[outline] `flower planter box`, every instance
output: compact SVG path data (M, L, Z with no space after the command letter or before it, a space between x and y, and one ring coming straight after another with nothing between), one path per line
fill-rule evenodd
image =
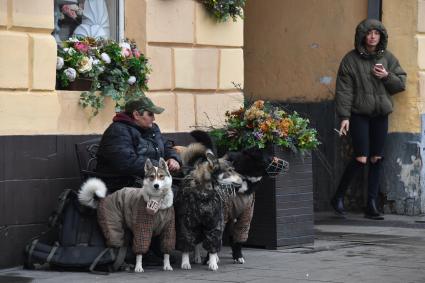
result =
M58 88L60 89L72 91L89 91L91 88L93 81L92 79L80 78L78 78L74 81L69 83L68 87L64 88Z
M293 246L309 244L313 244L314 240L313 189L312 160L311 155L306 154L305 156L282 150L275 146L269 149L272 154L289 162L289 172L272 178L263 178L261 188L256 192L255 201L255 208L249 236L246 245L261 247L268 249L275 249L285 246Z
M93 81L94 80L82 78L79 78L75 80L75 81L70 83L68 88L69 90L78 91L89 91L91 88Z

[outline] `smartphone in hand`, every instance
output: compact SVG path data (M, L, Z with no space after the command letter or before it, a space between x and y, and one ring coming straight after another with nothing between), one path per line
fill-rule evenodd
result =
M376 67L374 68L380 69L384 69L384 68L383 64L379 63L378 63L374 65Z

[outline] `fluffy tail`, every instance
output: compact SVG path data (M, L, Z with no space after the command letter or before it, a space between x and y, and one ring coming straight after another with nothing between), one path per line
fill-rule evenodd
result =
M107 191L106 185L105 184L102 180L95 178L90 178L83 184L78 194L78 197L81 204L87 206L91 207L95 209L97 208L98 200L100 198L105 198Z
M182 161L184 166L189 166L191 167L198 163L198 162L206 160L206 156L207 148L203 145L200 143L193 143L186 147L185 149L181 154Z
M213 146L213 142L211 138L207 132L199 130L195 130L191 132L190 131L190 135L196 140L196 142L200 143L206 147L207 149L214 150Z

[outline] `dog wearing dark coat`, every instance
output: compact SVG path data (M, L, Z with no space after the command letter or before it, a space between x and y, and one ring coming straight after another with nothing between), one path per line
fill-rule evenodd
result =
M190 145L181 152L183 164L183 168L189 168L189 171L183 181L176 195L174 203L176 215L176 249L182 251L182 258L181 269L191 269L189 258L189 253L193 251L198 244L202 245L209 255L208 261L209 269L214 271L218 269L218 258L217 254L221 248L224 225L224 194L219 184L231 184L237 187L242 186L242 179L234 170L229 161L223 159L219 160L214 155L208 148L198 143Z
M219 160L225 160L230 162L237 173L241 175L243 181L241 187L235 187L236 193L234 197L226 198L223 208L224 223L230 235L230 242L232 250L232 256L235 263L244 264L245 260L242 253L242 244L247 241L254 210L255 192L257 189L261 189L261 179L268 175L266 170L273 159L266 151L256 148L249 148L239 151L229 151ZM212 149L213 144L211 139L207 133L202 131L193 131L191 134L196 141Z

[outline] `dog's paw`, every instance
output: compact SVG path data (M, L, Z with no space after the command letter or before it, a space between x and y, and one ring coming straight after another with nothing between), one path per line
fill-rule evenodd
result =
M206 265L204 264L209 264L209 261L208 256L204 261L205 262L202 264ZM216 259L217 263L221 262L220 261L220 259L218 255L217 254Z
M173 269L170 264L166 264L163 266L163 270L166 271L173 271Z
M142 258L143 258L141 254L137 254L139 255L136 255L136 259L135 272L140 273L140 272L144 272L142 265Z
M191 266L189 262L185 262L181 264L181 269L188 270L192 269L191 268Z
M209 254L209 257L208 266L210 270L214 271L218 270L218 264L217 264L219 260L218 255L217 257L217 253L212 253L214 254Z
M192 269L191 268L190 262L189 259L189 253L185 253L187 252L183 253L182 254L181 269L188 270Z
M210 262L209 265L209 269L213 271L217 271L218 269L218 264L215 262Z
M145 271L144 270L142 266L143 265L136 265L135 270L136 273L140 273Z
M245 262L244 258L242 256L241 258L235 259L234 258L234 263L237 264L244 264Z

